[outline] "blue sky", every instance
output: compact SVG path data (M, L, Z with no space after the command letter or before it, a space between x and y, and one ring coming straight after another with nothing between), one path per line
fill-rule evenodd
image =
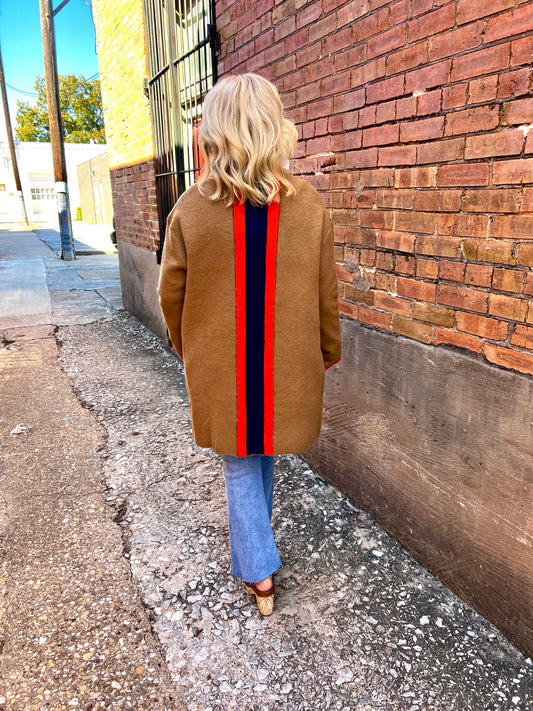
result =
M0 40L6 83L17 89L31 93L36 93L34 88L36 77L44 75L39 8L39 0L0 0ZM55 27L58 69L59 74L72 74L93 77L98 71L95 49L94 27L92 22L90 8L81 0L71 0L55 17ZM7 87L12 123L15 127L16 99L33 101L32 97L26 96L13 90ZM1 134L5 131L3 115L0 111ZM62 0L53 0L54 7L58 6Z

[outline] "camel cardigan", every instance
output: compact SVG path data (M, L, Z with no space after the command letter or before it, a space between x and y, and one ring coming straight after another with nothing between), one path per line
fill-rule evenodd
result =
M160 304L175 351L183 359L194 438L199 447L211 447L217 454L232 455L300 453L309 447L319 434L322 420L322 402L325 370L340 360L341 348L332 222L316 190L303 179L290 177L297 194L260 208L245 204L226 205L203 196L195 184L182 195L168 217L158 289Z

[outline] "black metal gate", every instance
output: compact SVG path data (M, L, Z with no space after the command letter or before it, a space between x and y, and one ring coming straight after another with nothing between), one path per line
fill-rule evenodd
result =
M219 53L219 41L215 23L215 0L144 0L150 74L146 89L150 100L154 141L156 188L160 234L160 242L157 252L157 258L160 263L166 219L180 194L196 181L202 167L201 155L198 146L198 132L203 98L207 92L217 81L216 57Z

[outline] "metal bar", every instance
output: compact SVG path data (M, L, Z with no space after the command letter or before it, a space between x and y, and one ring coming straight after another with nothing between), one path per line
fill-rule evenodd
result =
M63 0L57 8L53 10L52 15L55 17L70 1L71 0Z

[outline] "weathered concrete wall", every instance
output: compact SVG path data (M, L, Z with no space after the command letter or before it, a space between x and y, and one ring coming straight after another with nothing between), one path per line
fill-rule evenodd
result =
M119 240L118 249L121 285L124 307L133 314L154 333L160 337L165 344L169 344L166 326L159 305L157 290L157 286L159 275L159 266L156 261L155 254L143 248Z
M531 503L533 499L533 380L486 364L483 360L454 349L434 348L403 337L395 337L342 318L343 360L327 373L324 422L320 439L304 456L317 470L347 493L355 503L371 514L433 573L501 629L520 649L533 653L533 547Z

